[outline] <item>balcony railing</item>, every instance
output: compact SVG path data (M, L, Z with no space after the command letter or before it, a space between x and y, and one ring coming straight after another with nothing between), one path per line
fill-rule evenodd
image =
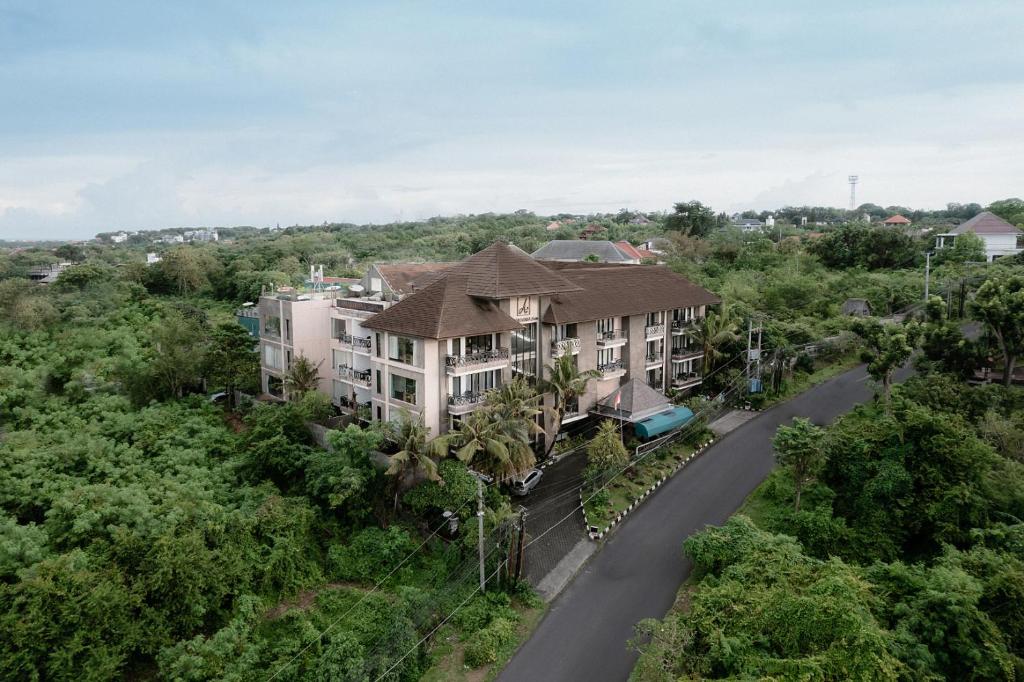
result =
M356 336L346 333L338 333L333 337L344 345L351 346L355 350L361 352L369 353L371 348L371 340L369 336L365 337Z
M603 364L597 366L597 370L602 376L606 377L616 373L626 371L622 359L618 359L607 363Z
M688 373L683 373L675 375L672 380L673 386L678 387L701 382L702 378L701 374L696 372L692 372Z
M355 370L354 368L342 365L338 367L338 374L343 380L347 380L353 383L369 387L371 383L371 372L369 369L365 370Z
M448 395L447 401L449 414L463 414L473 410L482 405L486 397L486 392L474 392L471 391L460 394L454 395Z
M650 325L645 327L645 337L649 337L664 336L665 332L665 326L663 323L661 324Z
M581 349L581 342L579 338L575 337L569 337L552 343L552 357L557 358L567 355L575 355L579 353Z
M683 361L694 358L701 357L703 353L702 349L686 348L673 348L671 354L672 361Z
M650 365L653 364L659 364L663 362L664 358L664 353L658 352L653 353L648 353L646 356L646 364Z
M446 356L446 367L449 372L464 368L491 364L496 363L507 363L510 357L509 349L505 348L484 350L462 355L450 355Z
M624 331L620 329L614 329L616 330L598 331L597 336L597 344L603 346L625 343L627 341L627 337Z
M696 318L688 320L672 320L672 332L677 334L684 333L693 329L696 328L698 320Z

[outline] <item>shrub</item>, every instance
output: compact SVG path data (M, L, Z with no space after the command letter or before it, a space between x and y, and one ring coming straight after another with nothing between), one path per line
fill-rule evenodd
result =
M794 370L808 374L813 373L815 369L815 364L813 359L808 353L802 353L797 356L794 366Z
M384 578L398 563L406 555L417 547L406 531L396 526L392 526L385 530L377 528L367 528L355 534L348 544L331 546L328 553L328 565L333 578L340 580L350 580L362 582L376 582Z
M469 472L466 464L454 459L447 459L440 462L438 472L443 483L428 480L421 483L403 495L403 501L416 515L423 515L432 510L444 510L455 511L463 507L466 503L474 498L476 493L476 480Z
M465 647L464 660L466 665L473 668L495 663L503 650L513 645L516 638L514 622L505 618L495 618L490 625L476 633Z
M505 593L487 593L475 598L456 613L453 622L466 634L476 633L488 627L494 621L500 619L511 621L517 620L518 616L512 608L509 596Z

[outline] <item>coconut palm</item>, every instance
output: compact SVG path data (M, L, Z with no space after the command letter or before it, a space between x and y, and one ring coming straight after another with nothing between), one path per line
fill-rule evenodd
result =
M543 433L543 429L537 422L537 417L543 413L540 404L542 398L524 377L517 376L510 382L489 392L486 397L484 408L493 415L509 436L518 438L525 443L529 442L531 436Z
M545 454L550 454L555 442L554 436L560 431L566 408L586 392L587 386L591 380L600 376L599 372L595 370L580 371L571 355L564 355L545 367L547 378L542 384L544 393L552 393L554 397L553 419L551 437Z
M718 360L724 356L724 348L730 344L738 343L740 339L739 330L739 321L732 306L723 306L719 312L710 312L703 318L699 324L689 330L686 335L702 348L703 354L702 373L706 375L711 372Z
M469 414L447 438L447 442L454 446L459 460L499 479L504 479L530 468L536 461L527 441L516 436L510 436L495 413L484 408Z
M322 362L315 364L308 358L300 354L293 361L284 378L284 386L290 399L299 400L304 394L316 390L319 385L319 368Z
M415 420L405 412L400 419L392 435L399 448L398 452L390 456L388 469L384 472L394 480L394 498L395 512L399 507L399 501L402 493L424 480L441 481L436 460L444 456L447 451L447 444L444 437L429 439L429 429L424 426L422 420Z

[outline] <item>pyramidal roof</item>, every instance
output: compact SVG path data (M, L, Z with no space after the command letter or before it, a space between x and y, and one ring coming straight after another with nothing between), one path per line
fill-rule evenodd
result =
M463 273L448 272L418 291L362 323L362 327L424 338L449 338L520 329L522 325L503 311L494 301L470 296L466 292L469 285L469 276Z
M500 299L512 297L582 291L581 287L536 261L523 251L504 242L498 241L481 251L465 259L451 269L448 273L466 276L467 286L464 292L471 296L488 299Z
M984 211L953 229L949 234L959 235L968 232L973 232L976 234L1013 234L1020 233L1021 230L998 216L988 211Z
M635 379L631 379L597 403L594 411L600 414L617 417L632 422L639 421L672 405L666 396L643 382ZM619 402L618 408L615 404L617 395Z

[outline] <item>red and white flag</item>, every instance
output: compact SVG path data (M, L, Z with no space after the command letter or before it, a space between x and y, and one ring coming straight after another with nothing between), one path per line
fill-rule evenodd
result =
M614 402L614 406L616 410L619 410L619 408L621 400L621 390L616 393L616 397Z

